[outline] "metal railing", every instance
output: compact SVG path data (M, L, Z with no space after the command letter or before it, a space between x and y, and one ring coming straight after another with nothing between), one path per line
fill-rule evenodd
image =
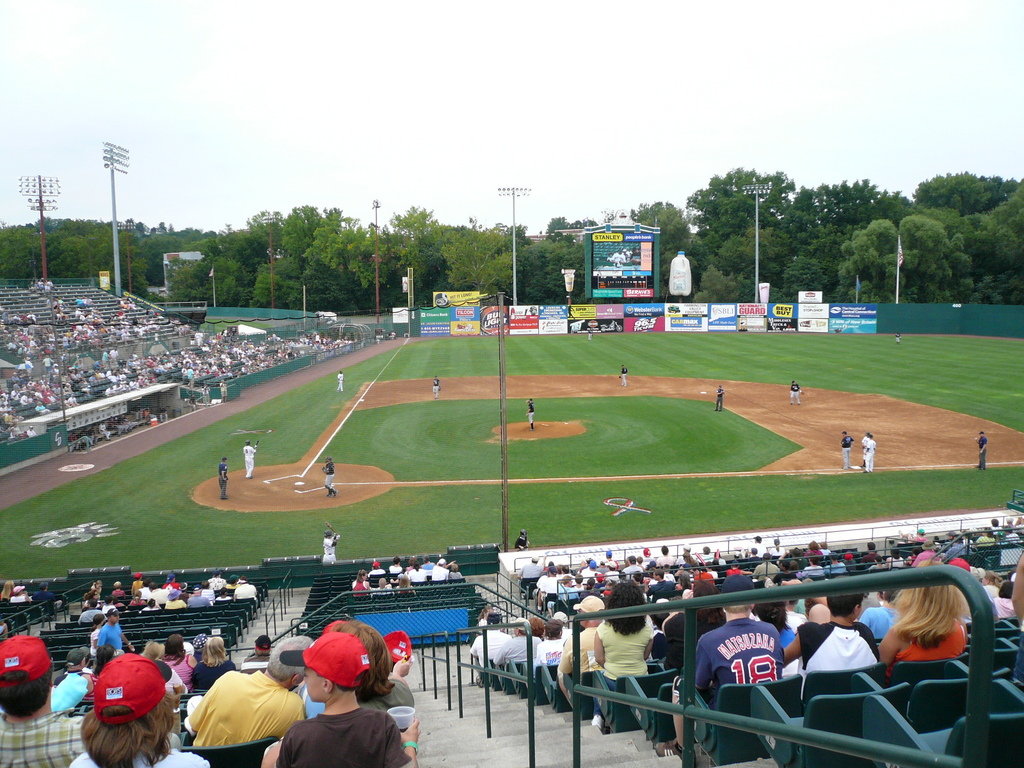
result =
M626 705L630 707L683 716L683 766L691 768L695 765L694 725L697 720L813 747L911 768L982 768L987 763L994 629L992 603L979 583L967 571L951 566L936 566L860 575L809 584L773 588L767 597L773 602L796 600L800 598L953 584L965 595L972 619L971 649L966 700L966 719L962 758L888 745L865 739L770 722L751 717L710 710L697 705L695 684L697 631L696 611L700 609L757 602L756 595L763 593L749 591L589 613L588 621L679 611L685 614L684 663L680 687L681 703L674 704L576 683L580 678L580 623L572 624L573 673L571 691L573 707L573 768L581 767L580 739L581 735L580 698L585 695Z

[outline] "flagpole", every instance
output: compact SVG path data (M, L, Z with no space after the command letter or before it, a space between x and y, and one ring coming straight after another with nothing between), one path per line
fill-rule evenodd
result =
M896 284L895 287L895 303L899 305L900 279L900 270L903 260L903 254L900 235L898 235L897 256Z
M861 285L859 274L856 276L856 280L855 287L856 289L855 294L856 292L855 302L859 304L859 296Z

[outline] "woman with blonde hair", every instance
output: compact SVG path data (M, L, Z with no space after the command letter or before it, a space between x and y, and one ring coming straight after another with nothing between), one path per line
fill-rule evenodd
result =
M887 675L891 674L893 665L900 661L918 661L948 659L956 658L964 653L967 638L966 629L963 619L968 613L967 601L953 584L901 590L892 603L898 617L879 646L880 660L887 664Z
M225 648L223 638L219 636L212 636L207 640L203 650L202 658L193 671L193 690L208 690L223 674L236 669L235 664L228 658Z
M2 591L0 591L0 601L9 602L15 585L13 581L7 580L3 585Z
M163 675L155 662L141 656L128 653L111 661L97 679L95 686L95 707L84 718L81 733L85 751L70 764L75 768L198 768L209 768L209 763L197 755L172 749L168 736L178 725L178 715L173 705L173 699L166 696Z

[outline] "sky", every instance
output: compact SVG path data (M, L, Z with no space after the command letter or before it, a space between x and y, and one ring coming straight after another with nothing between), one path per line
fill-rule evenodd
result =
M445 224L511 224L512 200L498 195L499 186L530 189L516 204L516 221L531 233L542 232L552 217L601 219L604 213L663 200L681 206L713 177L738 167L787 174L800 187L865 179L910 197L919 181L961 171L1012 178L1024 176L1024 105L1019 84L1024 68L1024 4L1016 0L865 0L859 3L677 0L673 2L375 2L111 2L3 0L0 4L0 223L23 225L34 218L19 190L19 177L38 174L60 178L57 217L111 220L110 178L101 161L104 140L130 149L129 173L117 177L118 218L215 230L244 227L248 218L263 210L289 211L296 206L336 207L365 223L372 220L372 202L379 199L381 223L414 206L431 210Z

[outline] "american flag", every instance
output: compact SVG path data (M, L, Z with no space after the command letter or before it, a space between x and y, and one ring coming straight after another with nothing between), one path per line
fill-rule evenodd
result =
M904 264L904 256L901 241L901 236L898 235L897 256L897 266L900 267Z

